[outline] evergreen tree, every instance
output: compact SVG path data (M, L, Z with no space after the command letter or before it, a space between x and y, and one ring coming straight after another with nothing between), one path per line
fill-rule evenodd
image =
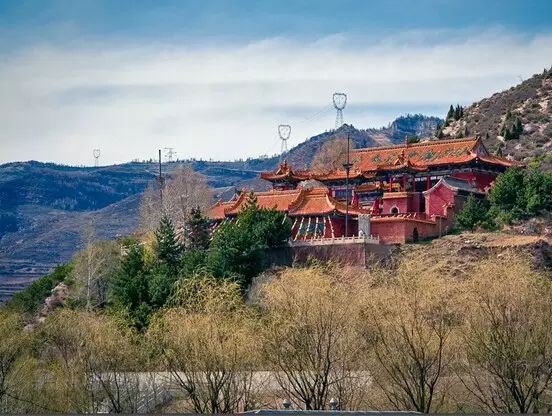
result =
M462 228L472 230L478 227L482 227L488 229L493 228L494 224L489 215L489 202L485 199L478 199L473 196L475 195L470 195L467 200L462 210L457 215L456 219L458 223Z
M454 118L454 115L455 113L453 105L451 104L447 114L446 119L447 121Z
M155 232L157 257L160 263L165 264L168 268L169 272L176 274L179 266L183 251L183 248L176 234L173 223L169 216L165 214L162 217L158 228Z
M516 218L520 216L524 213L526 205L525 198L524 173L522 169L515 167L514 168L510 168L504 173L498 176L490 192L489 196L491 204L499 210L510 215L512 218Z
M459 105L458 103L454 111L454 118L455 120L459 120L461 115L461 110Z
M144 260L143 250L142 246L136 244L131 246L128 253L121 263L119 270L115 275L112 282L111 299L112 305L125 311L128 315L129 319L133 325L139 329L143 329L148 325L149 319L152 309L150 305L149 284L149 275Z
M523 127L520 117L516 118L515 129L516 135L517 137L518 139L523 132Z
M209 247L210 231L210 221L202 215L199 207L191 209L190 215L185 224L186 238L186 248L193 250L205 250Z
M242 284L243 289L247 288L252 278L260 273L264 266L264 254L267 249L283 244L291 235L291 222L284 213L271 209L258 209L255 197L251 194L243 209L239 214L236 221L226 221L216 230L209 249L207 265L210 271L217 277L226 277L235 279Z

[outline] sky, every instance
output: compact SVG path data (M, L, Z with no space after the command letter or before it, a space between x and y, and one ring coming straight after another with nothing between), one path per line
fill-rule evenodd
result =
M93 149L101 148L101 165L155 157L159 148L173 147L178 158L229 160L279 153L278 124L291 124L290 147L335 126L335 112L330 101L334 92L347 93L344 121L358 128L382 127L400 115L413 112L443 117L451 103L469 104L518 83L552 64L552 0L452 0L356 0L269 1L67 0L0 0L0 162L35 160L82 165L93 165Z

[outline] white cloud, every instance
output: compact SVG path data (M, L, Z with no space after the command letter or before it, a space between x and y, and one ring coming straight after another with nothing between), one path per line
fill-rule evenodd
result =
M334 91L347 91L349 98L344 120L363 128L384 125L402 112L432 109L437 116L445 112L449 103L469 103L512 85L551 64L552 35L525 37L499 30L477 34L468 32L452 37L445 33L405 33L376 42L340 35L309 42L277 37L244 45L138 45L105 43L79 47L40 45L3 57L0 61L0 162L33 159L83 164L91 164L93 148L101 147L103 164L155 156L157 147L175 147L179 157L230 159L277 152L278 148L276 126L283 121L292 125L292 145L334 125L334 115L328 104ZM317 117L310 117L325 108Z

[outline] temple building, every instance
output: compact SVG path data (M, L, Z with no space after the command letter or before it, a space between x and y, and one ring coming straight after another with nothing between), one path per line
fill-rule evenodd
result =
M293 222L293 241L357 238L370 238L384 244L394 244L443 235L454 225L455 214L461 209L469 195L483 197L490 188L497 175L511 166L519 166L518 162L494 156L489 153L479 138L465 138L450 140L438 140L384 147L376 147L352 150L350 154L351 166L349 173L344 169L318 174L305 170L295 170L285 161L274 171L260 173L261 178L272 183L272 190L267 192L256 192L257 202L260 207L277 209L286 212ZM209 215L216 225L226 219L235 218L246 200L248 192L244 190L228 202L219 201L211 210ZM309 188L302 185L314 179L320 186Z

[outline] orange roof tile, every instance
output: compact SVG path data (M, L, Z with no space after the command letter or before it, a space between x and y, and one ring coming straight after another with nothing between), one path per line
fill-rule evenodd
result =
M301 189L295 189L291 190L274 190L263 192L255 192L254 194L257 200L257 206L261 208L269 209L273 208L280 211L286 211L292 202L296 200L301 193ZM231 207L225 211L225 215L235 215L239 213L246 202L249 192L243 191L242 192L236 203Z
M290 165L284 160L275 171L261 172L260 177L263 179L270 181L274 181L286 179L290 180L299 181L310 179L311 174L307 171L293 171Z
M338 170L334 170L327 173L321 174L312 174L312 178L318 180L333 180L346 179L347 175L345 169L340 169ZM368 179L375 177L375 175L370 173L364 173L358 169L350 171L349 175L349 179L360 178L362 177Z
M386 147L378 147L352 150L354 167L363 171L375 171L385 169L394 169L401 168L405 165L412 169L423 170L430 166L454 163L462 163L477 159L490 163L506 166L511 166L517 163L490 155L479 138L469 138L442 140L433 140L424 142Z
M232 200L227 202L223 202L219 200L217 203L208 210L206 216L211 219L216 220L221 220L225 218L226 216L226 210L231 208L235 203L236 202Z
M329 196L327 188L314 188L312 189L304 190L299 197L289 208L289 216L310 215L319 215L328 214L333 212L346 213L346 205ZM349 206L349 213L355 215L371 213L369 210L362 209Z
M273 209L280 211L286 211L290 216L307 215L321 215L336 212L344 214L346 210L345 204L329 196L327 188L323 187L308 189L301 188L293 190L276 190L264 192L256 192L257 204L260 208ZM240 212L247 200L249 192L243 191L236 200L223 203L219 201L208 213L208 217L214 220L219 220L223 219L227 216L236 215ZM349 206L349 213L355 215L371 213L369 210Z

